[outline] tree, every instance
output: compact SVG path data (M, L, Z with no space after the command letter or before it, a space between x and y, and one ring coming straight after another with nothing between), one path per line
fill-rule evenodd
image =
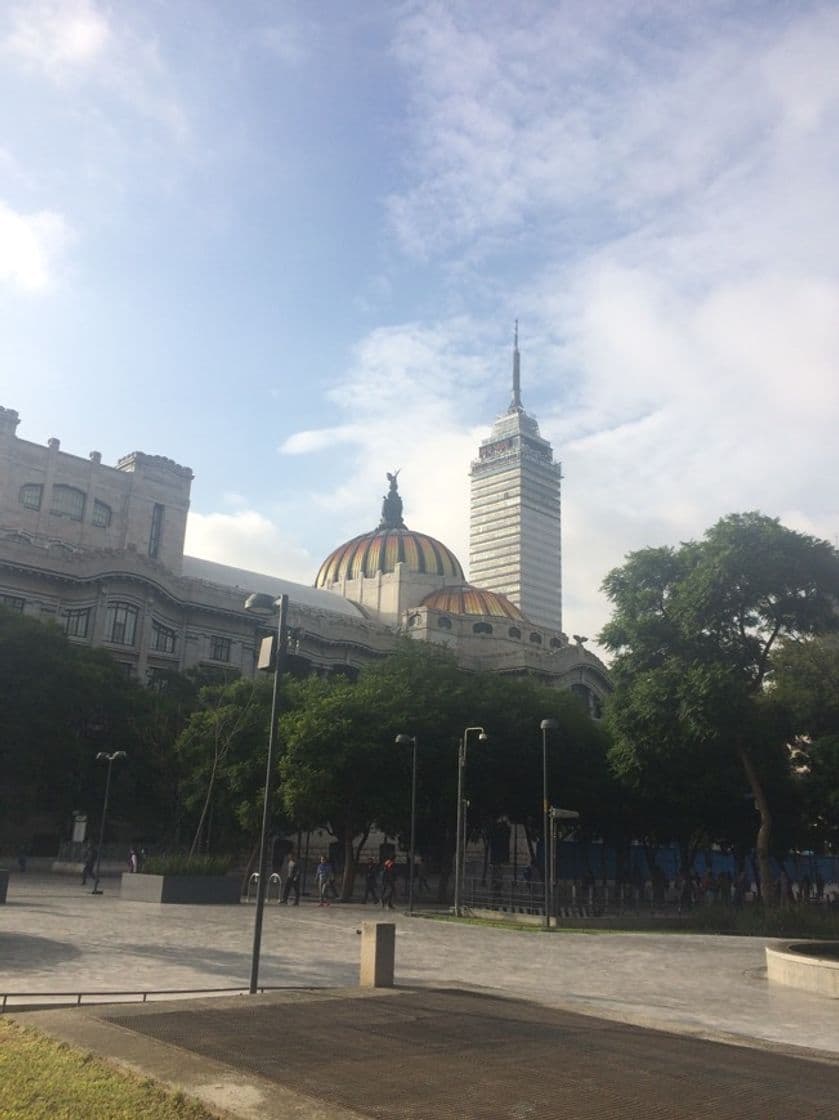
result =
M839 845L839 642L834 638L816 638L801 640L788 640L782 644L773 659L773 695L789 714L794 740L793 762L803 801L808 847L823 849L826 845L835 850Z
M198 815L189 854L195 854L202 842L208 847L209 820L214 819L214 831L229 842L238 830L253 831L256 818L254 808L263 779L259 777L257 762L266 749L270 714L271 685L263 679L249 680L240 678L228 684L204 686L199 693L200 708L193 713L174 745L181 765L185 804Z
M15 832L34 823L54 837L65 832L73 809L95 809L101 798L101 769L95 762L96 752L117 747L129 751L129 766L116 773L113 790L115 810L123 806L122 794L142 764L136 748L133 721L142 700L142 690L125 676L107 652L74 646L58 628L0 608L0 673L3 732L0 738L0 816Z
M785 726L768 690L772 653L781 639L823 633L837 627L835 603L839 594L839 558L828 543L785 528L775 519L754 512L727 516L706 532L702 541L635 552L603 582L615 610L601 637L603 644L617 655L612 668L617 687L610 704L610 724L625 764L657 761L674 776L673 759L697 751L707 771L716 768L721 750L730 752L740 763L760 819L755 846L763 888L771 883L772 815L767 788L770 773L785 766Z

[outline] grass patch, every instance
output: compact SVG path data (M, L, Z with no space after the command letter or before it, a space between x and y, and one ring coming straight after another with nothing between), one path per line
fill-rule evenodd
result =
M4 1120L78 1120L89 1117L101 1120L218 1120L218 1115L206 1110L203 1105L179 1092L168 1091L153 1080L118 1071L90 1054L49 1038L34 1030L0 1017L0 1084L2 1088L0 1115Z

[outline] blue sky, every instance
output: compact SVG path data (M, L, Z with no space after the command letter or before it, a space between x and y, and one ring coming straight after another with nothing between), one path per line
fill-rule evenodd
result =
M564 464L565 629L594 635L608 616L600 580L631 549L693 538L727 512L757 508L835 543L839 532L837 367L839 363L839 5L751 0L592 2L312 3L127 0L10 0L0 8L0 403L21 412L20 436L84 455L96 448L110 464L134 449L170 456L195 471L187 550L199 555L308 582L331 547L376 524L387 471L399 467L407 524L438 536L468 563L468 467L482 437L509 400L512 322L520 319L523 400Z

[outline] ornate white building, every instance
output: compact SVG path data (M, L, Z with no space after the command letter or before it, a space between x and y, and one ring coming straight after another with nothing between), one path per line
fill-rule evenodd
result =
M18 413L0 407L0 604L33 617L57 622L72 641L108 648L129 674L151 684L162 672L206 665L253 675L262 624L244 610L244 600L251 592L288 593L291 655L300 671L354 673L372 659L386 656L402 634L452 648L463 668L514 674L531 673L558 686L574 689L596 715L610 686L607 671L598 658L537 616L495 588L467 585L459 561L445 545L404 525L396 477L391 476L379 526L336 548L321 566L313 587L184 555L183 546L193 472L166 458L135 452L107 467L95 451L86 459L62 451L56 438L43 447L17 437Z

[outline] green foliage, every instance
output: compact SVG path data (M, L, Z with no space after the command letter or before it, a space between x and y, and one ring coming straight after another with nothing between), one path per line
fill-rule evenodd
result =
M761 814L758 849L765 875L772 846L769 804L788 805L794 798L785 745L790 733L785 710L767 690L774 650L781 639L831 630L837 626L835 603L839 594L839 559L829 544L784 528L778 521L753 512L725 517L698 542L637 552L605 579L604 589L614 605L614 615L601 634L601 641L616 654L612 669L616 688L608 707L608 724L614 738L610 763L635 802L635 810L658 840L677 838L686 862L697 844L713 840L740 847L753 800ZM776 811L776 826L784 816Z
M174 753L181 772L181 795L185 808L194 823L192 853L209 846L233 849L247 836L255 833L259 816L260 791L265 781L265 757L269 731L272 687L270 681L260 677L254 680L238 679L226 684L205 686L199 691L198 705L175 742Z
M224 856L172 854L170 855L148 857L143 864L142 873L166 876L223 876L234 866L232 857Z

